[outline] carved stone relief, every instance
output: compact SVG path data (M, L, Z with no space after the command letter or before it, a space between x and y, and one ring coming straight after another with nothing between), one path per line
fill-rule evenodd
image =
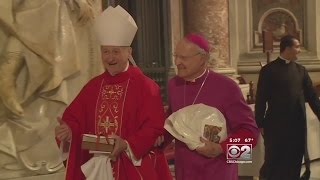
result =
M263 14L258 24L258 31L255 31L254 42L254 48L261 47L262 47L262 32L263 30L267 31L272 32L273 36L273 41L274 46L279 46L280 40L282 37L289 34L294 36L298 39L303 42L302 30L300 28L296 16L288 10L281 8L273 8Z
M252 49L262 49L262 30L272 31L274 43L275 47L279 46L279 41L281 37L288 34L292 35L296 37L300 40L302 47L305 44L303 36L304 30L304 25L305 3L303 0L252 0L252 26L253 30L252 39Z
M57 144L54 135L54 129L57 124L56 118L60 116L67 104L71 102L87 80L101 71L99 48L91 30L94 14L100 11L100 3L96 1L77 1L77 5L75 1L45 0L22 1L16 0L0 1L0 85L0 175L0 179L21 178L56 173L64 169Z

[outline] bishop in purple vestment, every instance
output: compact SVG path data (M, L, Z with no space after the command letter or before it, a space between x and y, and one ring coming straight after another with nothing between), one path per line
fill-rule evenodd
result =
M175 62L178 72L177 76L172 78L168 83L169 103L168 115L186 106L200 103L217 108L224 116L226 120L228 138L220 143L216 143L201 139L205 144L203 147L199 147L195 150L191 150L182 142L176 139L175 148L175 160L176 180L182 180L234 180L238 180L237 164L228 164L226 160L227 144L233 138L238 138L242 141L238 143L245 143L244 138L253 138L252 146L255 146L258 136L259 131L255 122L252 111L245 101L238 85L231 79L223 75L214 72L208 69L207 65L209 58L209 45L205 38L197 34L193 33L188 35L178 42L175 51ZM165 137L166 141L171 137Z

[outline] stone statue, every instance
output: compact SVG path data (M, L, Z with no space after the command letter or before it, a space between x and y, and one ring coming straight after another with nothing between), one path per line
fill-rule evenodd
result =
M99 55L99 47L92 35L90 25L95 15L100 9L100 1L83 0L0 0L0 138L0 179L4 179L52 173L63 170L63 164L54 137L54 128L57 122L56 118L64 109L66 105L73 99L85 82L95 74L100 74Z

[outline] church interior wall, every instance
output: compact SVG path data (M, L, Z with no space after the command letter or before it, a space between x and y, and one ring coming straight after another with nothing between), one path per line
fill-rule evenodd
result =
M260 23L260 30L268 23L262 22L263 17L268 20L268 15L262 13L274 11L274 14L270 13L270 17L269 22L274 22L274 24L270 23L269 24L274 36L281 34L281 24L291 22L285 26L282 30L283 35L290 33L298 33L298 36L302 44L302 53L298 55L299 60L298 62L306 67L309 72L312 79L315 82L319 81L318 75L320 71L320 60L319 56L320 38L318 33L320 28L320 16L319 12L320 2L315 0L302 1L298 0L283 1L271 0L258 1L256 0L244 0L240 3L235 0L230 0L230 10L229 14L230 18L230 43L232 47L230 51L232 63L237 70L238 74L242 76L248 81L252 81L257 82L258 76L260 69L260 61L266 62L266 54L262 53L261 41L260 44L255 36L262 32L257 32ZM274 49L271 56L271 60L275 59L279 54L279 37L274 42ZM292 24L295 23L297 28L289 28L289 24ZM260 5L260 10L255 8ZM261 8L262 4L266 7Z
M303 43L303 51L299 56L299 62L307 68L314 83L320 83L320 32L320 10L320 0L228 0L227 8L222 2L221 6L228 10L227 14L229 23L228 31L229 51L229 59L222 59L223 68L214 70L228 74L235 73L242 76L247 82L253 81L255 90L257 84L259 72L261 67L260 62L266 62L266 54L262 53L261 40L259 34L262 28L269 24L261 20L261 17L270 18L279 16L285 18L289 18L289 21L295 25L287 29L289 25L281 22L273 30L276 37L282 33L294 32L299 36ZM89 69L84 72L79 72L74 76L68 78L68 84L61 84L69 89L67 91L73 95L67 98L71 100L81 88L80 85L84 83L97 72L101 71L100 66L100 62L94 61L100 57L99 47L95 46L96 40L91 39L93 32L87 28L83 28L76 26L75 31L78 42L82 42L78 48L83 49L89 49L90 52L84 51L80 51L79 58L80 67L85 67ZM185 11L183 3L192 0L168 0L170 8L170 14L168 23L169 33L169 39L166 50L171 49L171 56L169 60L169 66L168 77L172 77L175 73L175 68L172 55L176 44L185 34L186 21L185 16L189 14ZM34 175L34 173L28 174L23 174L25 170L8 174L6 177L0 167L1 179L11 178L25 176ZM5 134L7 119L1 117L4 107L0 106L0 130L3 128L1 132ZM274 51L271 55L271 59L275 59L279 55L278 42L276 40ZM159 1L138 1L146 7L150 7L148 3L154 5ZM0 30L0 56L2 47L1 42L4 42L4 33ZM4 154L0 149L0 165L4 164ZM63 176L62 169L55 175ZM2 140L0 143L6 143L10 144L12 142ZM220 0L208 0L211 2L219 3ZM97 3L96 8L100 10L101 4ZM266 9L262 8L263 3L267 3ZM55 138L52 130L50 138ZM49 117L55 120L56 114ZM106 2L111 2L115 3L115 0L105 1ZM127 2L126 6L130 5L129 1L121 1ZM190 8L195 12L198 8ZM297 3L303 7L296 7ZM214 28L215 24L210 24L212 28ZM218 18L218 13L217 16L212 16L212 18ZM255 9L254 10L253 6L261 8ZM292 6L285 3L293 3ZM151 41L146 37L145 41ZM264 14L264 12L269 12L269 14ZM88 45L85 41L90 41ZM9 137L11 132L7 132ZM11 158L7 161L11 163ZM144 49L140 48L141 52ZM212 41L217 40L213 38Z

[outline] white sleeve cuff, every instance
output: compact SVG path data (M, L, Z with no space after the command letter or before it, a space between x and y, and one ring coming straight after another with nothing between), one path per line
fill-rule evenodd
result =
M137 159L134 155L128 142L126 141L125 141L127 145L127 149L125 151L128 156L131 160L134 166L141 166L141 159L138 159L137 161Z

